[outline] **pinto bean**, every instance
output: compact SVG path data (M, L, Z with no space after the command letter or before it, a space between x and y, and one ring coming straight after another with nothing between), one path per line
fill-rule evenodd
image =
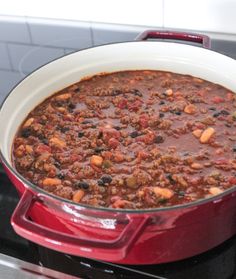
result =
M213 135L214 135L215 131L215 129L211 127L210 127L206 129L205 129L202 134L200 138L200 142L203 143L208 143L208 142Z
M167 188L163 188L159 187L155 186L157 187L153 187L153 191L157 197L160 197L161 195L162 198L169 199L174 195L173 191Z
M192 169L194 169L198 170L203 168L203 165L199 163L192 163L191 166Z
M93 155L90 160L91 165L98 166L96 167L101 167L103 163L103 158L101 156Z
M72 94L70 93L64 93L66 94L62 94L55 97L55 98L57 101L61 101L68 100L70 97L71 99Z
M82 199L84 197L85 193L84 191L80 189L81 190L78 190L74 193L73 198L72 198L74 202L79 203Z
M197 110L196 106L192 104L188 104L190 105L185 106L184 111L185 113L190 114L195 114Z
M209 190L210 194L215 195L217 195L223 192L220 188L216 187L211 187Z
M15 151L15 156L19 158L23 156L25 153L25 147L23 144L19 146Z
M26 152L30 154L34 153L33 152L33 147L30 145L26 145L25 148Z
M52 144L50 145L56 146L62 148L64 148L66 146L66 142L61 139L60 139L56 137L53 137L48 141Z
M53 186L53 187L61 184L61 180L57 178L45 178L42 183L44 187L45 186Z
M171 89L167 89L169 90L166 90L165 94L168 96L172 96L173 94L173 90Z
M136 177L132 176L128 177L126 180L126 185L130 188L134 188L132 189L137 188L139 187L139 186L137 182L137 181Z
M23 125L23 128L28 128L26 127L32 126L30 125L34 122L34 118L31 118L27 119Z

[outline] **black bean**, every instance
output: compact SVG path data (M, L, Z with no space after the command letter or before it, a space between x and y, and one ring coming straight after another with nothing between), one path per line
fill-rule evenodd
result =
M76 107L76 105L72 103L69 103L68 107L71 109L75 109Z
M184 197L185 195L185 191L179 191L178 194L179 197Z
M130 133L130 137L133 138L135 138L139 136L139 135L138 131L134 131Z
M94 149L94 153L97 154L98 154L105 150L103 147L95 147Z
M183 113L181 111L175 110L170 110L170 114L171 113L178 115L181 115Z
M160 204L164 204L167 203L167 199L165 198L161 198L158 200Z
M64 179L65 177L66 176L62 173L58 173L60 174L57 174L57 177L60 179Z
M159 117L162 118L166 115L163 113L159 113Z
M229 115L230 113L226 110L222 110L219 112L223 115Z
M104 186L104 183L100 178L97 182L98 186Z
M21 136L24 138L28 138L31 134L31 129L29 128L24 128L21 133Z
M80 92L80 88L76 88L74 91L74 92L79 93Z
M59 101L57 100L54 102L55 106L60 107L64 106L63 105L63 101Z
M136 92L135 95L141 97L144 95L140 92Z
M209 110L215 111L217 109L214 107L210 107Z
M232 125L228 123L226 123L225 126L230 128L231 126L232 128Z
M234 151L232 152L236 152L236 145L234 145L232 150Z
M171 184L175 184L176 182L173 178L171 174L167 174L166 177L169 181Z
M118 126L114 126L114 129L118 130L118 131L122 129L122 128Z
M166 103L164 101L160 101L159 104L160 105L164 105Z
M84 124L89 124L93 121L89 120L85 120L81 123Z
M85 190L87 190L89 188L89 184L86 182L82 181L78 181L74 183L74 187L78 189L79 188Z
M103 137L103 132L101 131L99 131L97 138L100 139Z
M217 117L220 116L221 113L219 112L217 112L213 114L213 117Z
M81 138L84 136L84 132L78 132L78 137Z
M60 130L63 134L64 133L70 130L69 129L68 127L61 127Z
M134 95L141 97L144 95L137 89L133 89L132 92L133 94L134 92Z
M41 141L43 142L41 143L45 143L43 144L48 145L48 139L47 138L43 138Z
M122 90L116 89L114 90L112 90L111 94L112 96L116 96L122 94L123 94Z
M47 122L47 120L43 119L41 119L39 123L42 125L45 125Z
M177 115L181 115L183 113L180 111L175 111L174 113Z
M166 92L163 92L160 96L160 98L165 98L167 96Z
M38 137L39 140L43 141L45 138L46 137L42 134L39 134Z
M159 135L160 136L156 136L154 142L157 143L163 143L164 142L164 138L163 137Z
M104 184L110 184L112 181L112 177L109 175L104 175L101 177L101 181L102 180Z
M60 163L56 161L55 164L54 162L55 167L60 168L61 166L61 164Z

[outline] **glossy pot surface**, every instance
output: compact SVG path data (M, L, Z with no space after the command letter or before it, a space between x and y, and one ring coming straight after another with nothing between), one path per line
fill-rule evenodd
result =
M128 42L97 47L85 50L66 56L44 66L27 77L9 94L2 107L0 113L1 132L0 137L1 158L7 173L21 195L21 199L12 217L12 226L18 234L36 243L65 253L125 264L151 264L174 261L189 257L205 251L221 243L236 233L236 192L235 187L217 196L184 205L152 210L139 210L135 211L95 208L76 204L45 192L27 181L15 171L11 161L11 146L17 129L26 116L36 105L55 92L85 77L102 72L111 72L123 70L146 69L164 70L184 74L188 74L220 84L236 92L236 61L225 56L203 48L176 43L160 42ZM178 37L183 38L180 33Z

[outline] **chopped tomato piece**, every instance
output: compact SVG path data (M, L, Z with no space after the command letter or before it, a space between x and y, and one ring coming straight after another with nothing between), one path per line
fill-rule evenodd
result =
M128 105L129 112L130 111L137 111L141 108L142 104L142 102L138 100L135 101L135 102Z
M236 177L229 177L229 180L228 180L231 185L236 185Z
M149 116L144 114L140 116L139 119L139 123L142 128L147 128L148 126L148 124Z
M118 140L114 138L110 138L108 142L108 146L114 149L117 147L118 147L119 143L119 141Z
M221 103L225 101L222 97L216 96L214 98L213 96L213 100L212 98L213 103L217 104Z
M51 153L51 147L48 146L43 144L39 144L35 149L35 153L40 155L41 154L46 152Z
M117 106L119 107L117 108L123 109L127 108L127 100L125 99L123 99L119 101Z

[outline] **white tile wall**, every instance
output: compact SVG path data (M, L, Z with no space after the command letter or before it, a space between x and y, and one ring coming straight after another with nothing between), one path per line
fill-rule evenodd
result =
M0 41L14 42L27 43L31 43L30 36L26 22L25 18L18 17L14 17L0 16Z
M23 45L13 44L9 44L8 47L9 48L10 56L12 60L13 70L25 73L29 73L31 72L40 66L45 64L48 62L64 55L64 50L59 48L53 48L37 46Z
M11 65L10 63L8 54L7 49L7 45L4 43L0 43L0 69L6 69L10 70L11 69Z
M115 1L109 0L68 0L64 1L52 0L42 0L38 1L26 0L8 0L6 1L1 1L0 13L5 14L9 14L21 16L27 16L41 18L46 18L61 19L100 22L105 22L118 24L139 25L149 25L160 26L162 25L163 9L163 0L148 0L144 1L126 0L119 0Z
M11 71L8 71L0 70L0 81L1 79L0 86L0 103L2 102L5 97L10 91L19 81L23 79L23 76L19 73Z
M109 43L127 41L134 40L135 37L141 32L147 29L147 27L140 27L121 25L108 24L96 23L92 23L92 27L93 39L94 45L99 45Z
M187 0L164 0L164 27L169 28L176 28L196 30L215 32L231 33L236 34L236 0L199 0L195 1Z
M172 0L163 0L164 7L163 17L156 27L147 27L115 24L97 23L73 21L26 18L0 16L0 103L5 94L21 79L36 68L56 58L83 48L109 43L133 40L141 31L152 28L163 29L163 23L166 29L189 30L210 35L213 39L212 44L213 49L236 58L236 20L232 19L234 14L226 9L235 10L234 3L232 0L225 0L223 5L221 0L214 0L215 5L212 4L213 0L206 1L200 0L198 2L183 0L176 1ZM214 14L209 17L210 10L215 11ZM217 19L217 11L222 7L222 13L218 13ZM213 32L201 30L212 30ZM223 28L227 25L227 30ZM157 17L160 11L158 9ZM224 14L228 12L227 16ZM226 33L231 32L232 34Z
M80 49L92 46L91 26L90 23L82 22L50 20L28 19L29 26L32 38L33 43L38 45L53 46L67 48L73 48Z
M67 54L68 54L72 53L76 51L76 49L64 49L65 56Z

